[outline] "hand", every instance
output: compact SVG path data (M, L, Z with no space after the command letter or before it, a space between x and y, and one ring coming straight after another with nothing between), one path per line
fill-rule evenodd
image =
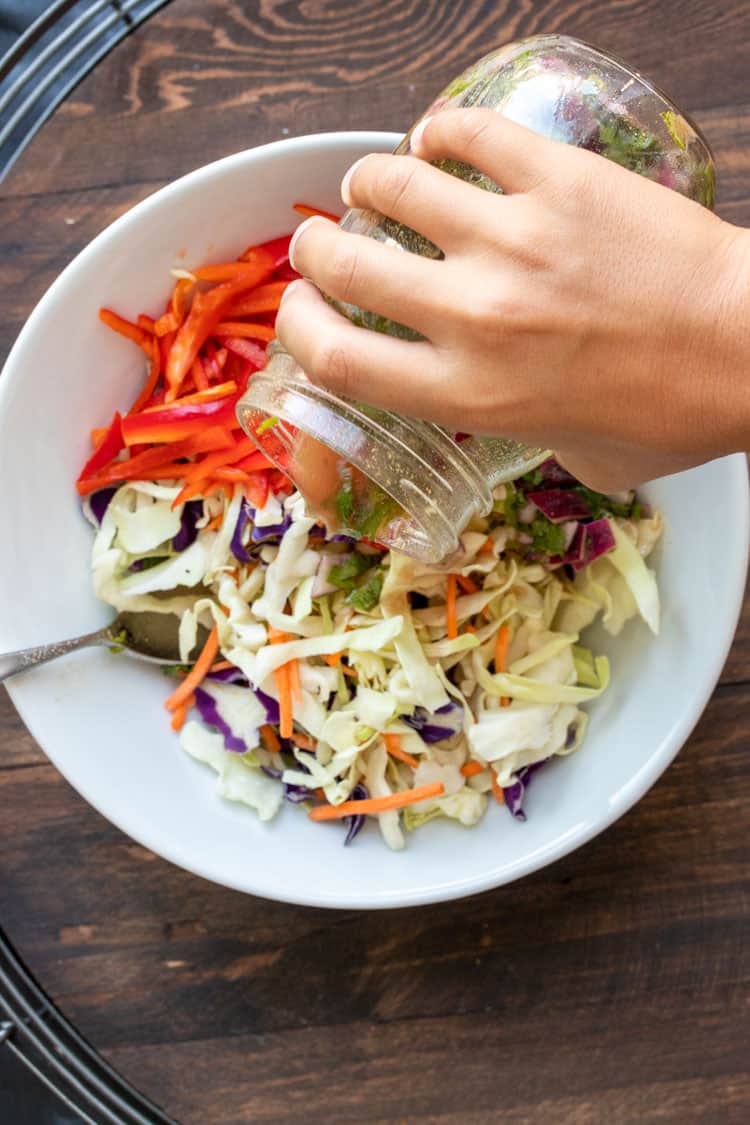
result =
M352 398L437 422L453 430L506 436L554 450L568 468L592 487L613 492L747 446L750 435L750 258L748 233L718 219L703 208L596 155L539 137L490 110L447 110L427 120L412 136L413 156L369 155L345 176L341 191L346 205L377 210L421 232L444 251L444 260L429 260L341 230L321 218L302 224L293 243L294 267L311 280L294 283L286 293L276 324L279 338L313 381ZM318 290L411 326L425 338L411 343L355 327L327 305ZM427 164L444 156L475 165L503 187L503 195L485 192Z

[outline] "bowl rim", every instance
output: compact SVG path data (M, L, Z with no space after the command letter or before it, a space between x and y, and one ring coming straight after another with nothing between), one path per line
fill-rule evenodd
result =
M449 901L503 886L542 868L576 850L609 827L640 800L672 762L699 721L713 693L731 648L742 609L750 548L750 488L746 455L737 453L723 459L729 476L728 482L740 499L734 531L736 550L731 561L733 598L727 608L727 620L733 623L706 670L702 691L692 697L690 709L684 712L628 784L610 796L606 809L585 815L573 830L508 866L500 877L491 871L428 887L376 893L285 892L284 888L251 887L230 877L221 878L197 859L185 856L178 844L166 848L162 839L155 843L147 830L132 831L122 816L88 793L88 786L69 776L66 768L48 754L36 732L34 714L19 698L12 680L5 686L22 720L47 757L66 780L94 809L130 838L180 868L209 881L256 897L306 906L341 909L390 909ZM0 415L18 380L12 375L27 340L35 332L37 323L69 279L103 243L132 224L167 196L173 196L222 174L227 168L273 155L275 150L314 149L320 145L347 148L357 144L380 152L387 143L395 144L402 138L400 133L369 130L310 134L275 141L250 149L242 150L201 166L156 190L113 221L81 249L40 297L14 342L0 374Z

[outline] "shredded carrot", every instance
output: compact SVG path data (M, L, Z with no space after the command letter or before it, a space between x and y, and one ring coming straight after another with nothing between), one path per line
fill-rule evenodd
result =
M402 749L399 736L394 733L383 733L382 738L388 753L393 757L416 769L419 763L417 758Z
M472 594L479 592L479 586L469 577L461 575L457 575L456 580L463 593Z
M293 737L293 695L289 663L287 663L274 670L274 678L279 698L280 717L279 730L281 737L289 739ZM285 643L289 638L287 632L270 627L268 631L269 644L278 644Z
M491 770L492 782L492 790L494 798L498 805L505 805L504 790L499 784L494 770Z
M508 625L501 625L496 636L494 657L495 673L503 673L507 671L507 659L510 636L510 630ZM501 706L506 707L511 703L509 697L501 697Z
M325 662L331 667L336 668L341 664L342 656L343 655L341 651L337 652L337 653L325 655L324 658Z
M464 626L464 632L467 633L472 634L476 632L476 628L474 625L470 624Z
M266 750L272 753L279 753L281 748L279 739L273 727L269 724L265 724L260 727L260 735Z
M192 693L185 701L178 705L173 714L170 724L172 730L176 732L180 731L184 725L188 713L195 703L195 697Z
M457 582L455 573L447 575L446 598L447 637L454 640L458 635L458 630L456 600L456 592Z
M492 551L494 546L493 542L492 537L488 535L486 539L479 549L478 548L477 554L483 554Z
M326 799L325 791L321 788L316 788L313 792L315 796L322 800Z
M323 217L332 221L338 223L339 217L329 212L308 205L301 202L298 202L293 205L293 208L297 213L306 217L319 216Z
M293 740L296 746L300 749L306 750L315 753L317 748L317 744L315 740L297 731L293 736Z
M302 699L302 691L300 673L299 661L295 659L287 663L287 667L289 676L290 688L294 702L301 703Z
M352 668L342 663L341 665L341 669L344 675L355 678L357 676L357 672Z
M166 701L165 706L168 710L173 711L191 695L200 684L212 665L219 648L218 628L214 625L197 660L188 674Z
M475 760L473 760L466 763L461 767L460 772L466 779L474 776L485 771L485 767Z
M279 726L279 732L282 738L292 739L293 733L293 704L288 665L284 665L274 671L274 678L279 698L280 717Z
M209 531L218 530L221 526L225 514L221 512L214 517L203 529L205 531Z
M236 668L235 664L228 660L223 660L213 664L209 672L216 672Z
M325 821L353 815L373 815L395 809L399 809L424 800L444 795L445 789L443 782L434 782L405 791L393 793L385 797L348 801L338 805L324 805L310 809L309 818L316 821Z

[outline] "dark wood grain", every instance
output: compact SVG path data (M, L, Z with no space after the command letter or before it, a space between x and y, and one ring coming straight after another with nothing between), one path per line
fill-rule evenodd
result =
M621 1125L637 1122L742 1123L750 1119L749 1003L750 609L748 602L718 690L693 736L665 776L627 817L572 856L515 885L456 904L379 914L302 909L231 893L177 870L127 839L84 803L56 773L0 695L0 899L3 925L58 1004L118 1068L187 1125L238 1125L247 1121L406 1122ZM750 37L745 0L707 5L696 0L497 2L232 2L228 0L175 0L106 59L73 94L31 145L0 190L0 347L6 349L36 300L65 263L103 227L166 180L228 152L283 136L330 129L406 127L448 76L497 43L536 31L562 31L595 41L654 74L702 123L717 154L722 215L750 225Z

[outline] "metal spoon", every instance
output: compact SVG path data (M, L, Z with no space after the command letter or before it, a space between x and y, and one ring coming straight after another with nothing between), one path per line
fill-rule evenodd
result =
M180 664L178 637L180 617L171 613L141 612L121 612L108 625L94 632L59 642L0 655L0 682L35 665L45 663L82 648L97 645L126 651L140 659L159 664ZM205 643L208 634L204 626L198 626L196 646L190 656L189 662L196 658Z

